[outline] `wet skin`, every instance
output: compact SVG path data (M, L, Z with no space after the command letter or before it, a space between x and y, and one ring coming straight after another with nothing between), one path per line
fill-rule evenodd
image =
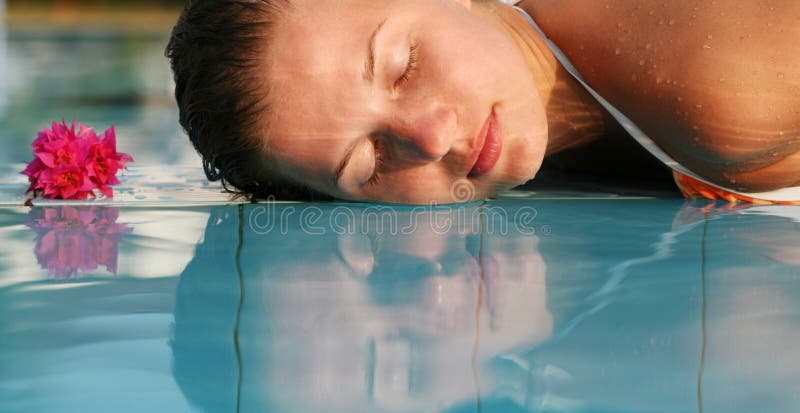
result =
M281 19L271 43L265 73L270 82L271 112L264 117L267 163L285 176L339 198L406 203L450 202L478 199L533 179L544 156L593 140L614 129L613 120L569 77L534 31L514 9L497 3L462 0L388 0L378 3L368 0L297 0ZM800 47L790 40L800 38L800 6L790 1L778 1L773 8L741 0L709 5L699 1L663 2L646 1L526 0L520 4L573 61L587 80L677 160L695 172L722 185L742 190L761 191L800 184ZM480 152L490 139L481 132L493 112L499 152L497 163L475 175L476 165L487 165ZM454 197L454 188L467 186L469 196Z
M691 170L722 185L736 189L757 191L800 185L800 42L800 3L790 0L763 2L736 0L715 3L696 0L660 1L524 0L521 5L570 58L589 83L626 114L672 156Z
M274 169L317 190L346 199L409 203L448 202L476 199L523 183L534 176L543 158L547 142L547 120L537 86L515 41L499 28L497 18L468 0L321 0L296 0L276 29L270 45L270 65L265 74L271 83L266 149ZM491 168L483 168L476 177L473 170L478 165L484 144L492 141L484 131L490 117L499 156ZM470 196L453 199L454 186L469 187Z

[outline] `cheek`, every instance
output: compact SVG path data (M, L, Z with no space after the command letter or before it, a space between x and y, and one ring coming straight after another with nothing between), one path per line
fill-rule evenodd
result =
M470 183L464 179L458 180L447 173L440 165L433 164L428 167L420 167L405 171L397 172L383 178L378 185L372 188L370 196L381 201L418 204L427 204L433 202L442 204L456 202L460 202L472 199L453 199L455 188L461 185ZM469 187L470 194L475 194L475 188Z
M396 173L387 180L392 187L400 191L407 189L412 188L421 193L434 193L447 188L452 179L438 164L431 164L429 165L420 167Z

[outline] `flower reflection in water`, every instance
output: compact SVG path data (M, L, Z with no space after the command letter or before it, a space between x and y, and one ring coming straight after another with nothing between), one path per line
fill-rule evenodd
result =
M32 208L25 224L36 232L34 252L41 267L57 279L65 279L89 273L102 265L113 274L117 273L118 244L123 235L132 232L132 228L116 222L119 216L119 208L96 206L58 206Z

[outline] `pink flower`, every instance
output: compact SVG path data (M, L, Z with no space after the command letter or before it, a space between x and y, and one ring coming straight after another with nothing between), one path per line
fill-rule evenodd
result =
M80 207L63 206L31 209L26 225L37 233L34 251L40 266L57 279L65 279L88 273L95 270L102 265L111 273L116 274L117 270L118 244L123 235L132 232L132 229L122 224L116 224L120 209L111 207L86 206Z
M86 178L83 169L75 165L68 165L50 169L46 169L41 172L38 177L39 184L37 189L41 190L44 197L52 199L86 199L95 196L93 192L94 186L90 180Z
M116 175L120 169L124 169L126 164L133 161L130 155L116 152L116 142L115 131L113 126L98 137L94 130L80 123L76 133L74 121L70 127L64 122L60 123L53 122L51 128L40 131L32 146L34 158L22 173L29 177L30 185L26 191L52 199L84 199L96 197L94 190L98 190L107 197L113 197L113 191L110 186L119 183Z
M114 127L113 126L99 138L95 135L90 138L90 143L86 166L88 175L97 187L105 196L112 197L112 189L107 185L114 185L119 183L116 174L118 170L124 168L126 163L133 161L130 155L116 152L116 140Z

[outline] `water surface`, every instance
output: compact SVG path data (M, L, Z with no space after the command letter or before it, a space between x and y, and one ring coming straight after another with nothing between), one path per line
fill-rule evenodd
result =
M77 215L60 207L0 210L0 227L6 247L0 256L0 395L3 411L144 411L447 412L573 412L794 411L800 396L800 355L795 344L800 338L800 232L796 210L777 207L735 208L662 200L518 200L429 210L336 204L219 206L185 209L83 207ZM92 251L86 271L68 275L47 272L75 242ZM46 237L63 240L59 248L42 248Z

